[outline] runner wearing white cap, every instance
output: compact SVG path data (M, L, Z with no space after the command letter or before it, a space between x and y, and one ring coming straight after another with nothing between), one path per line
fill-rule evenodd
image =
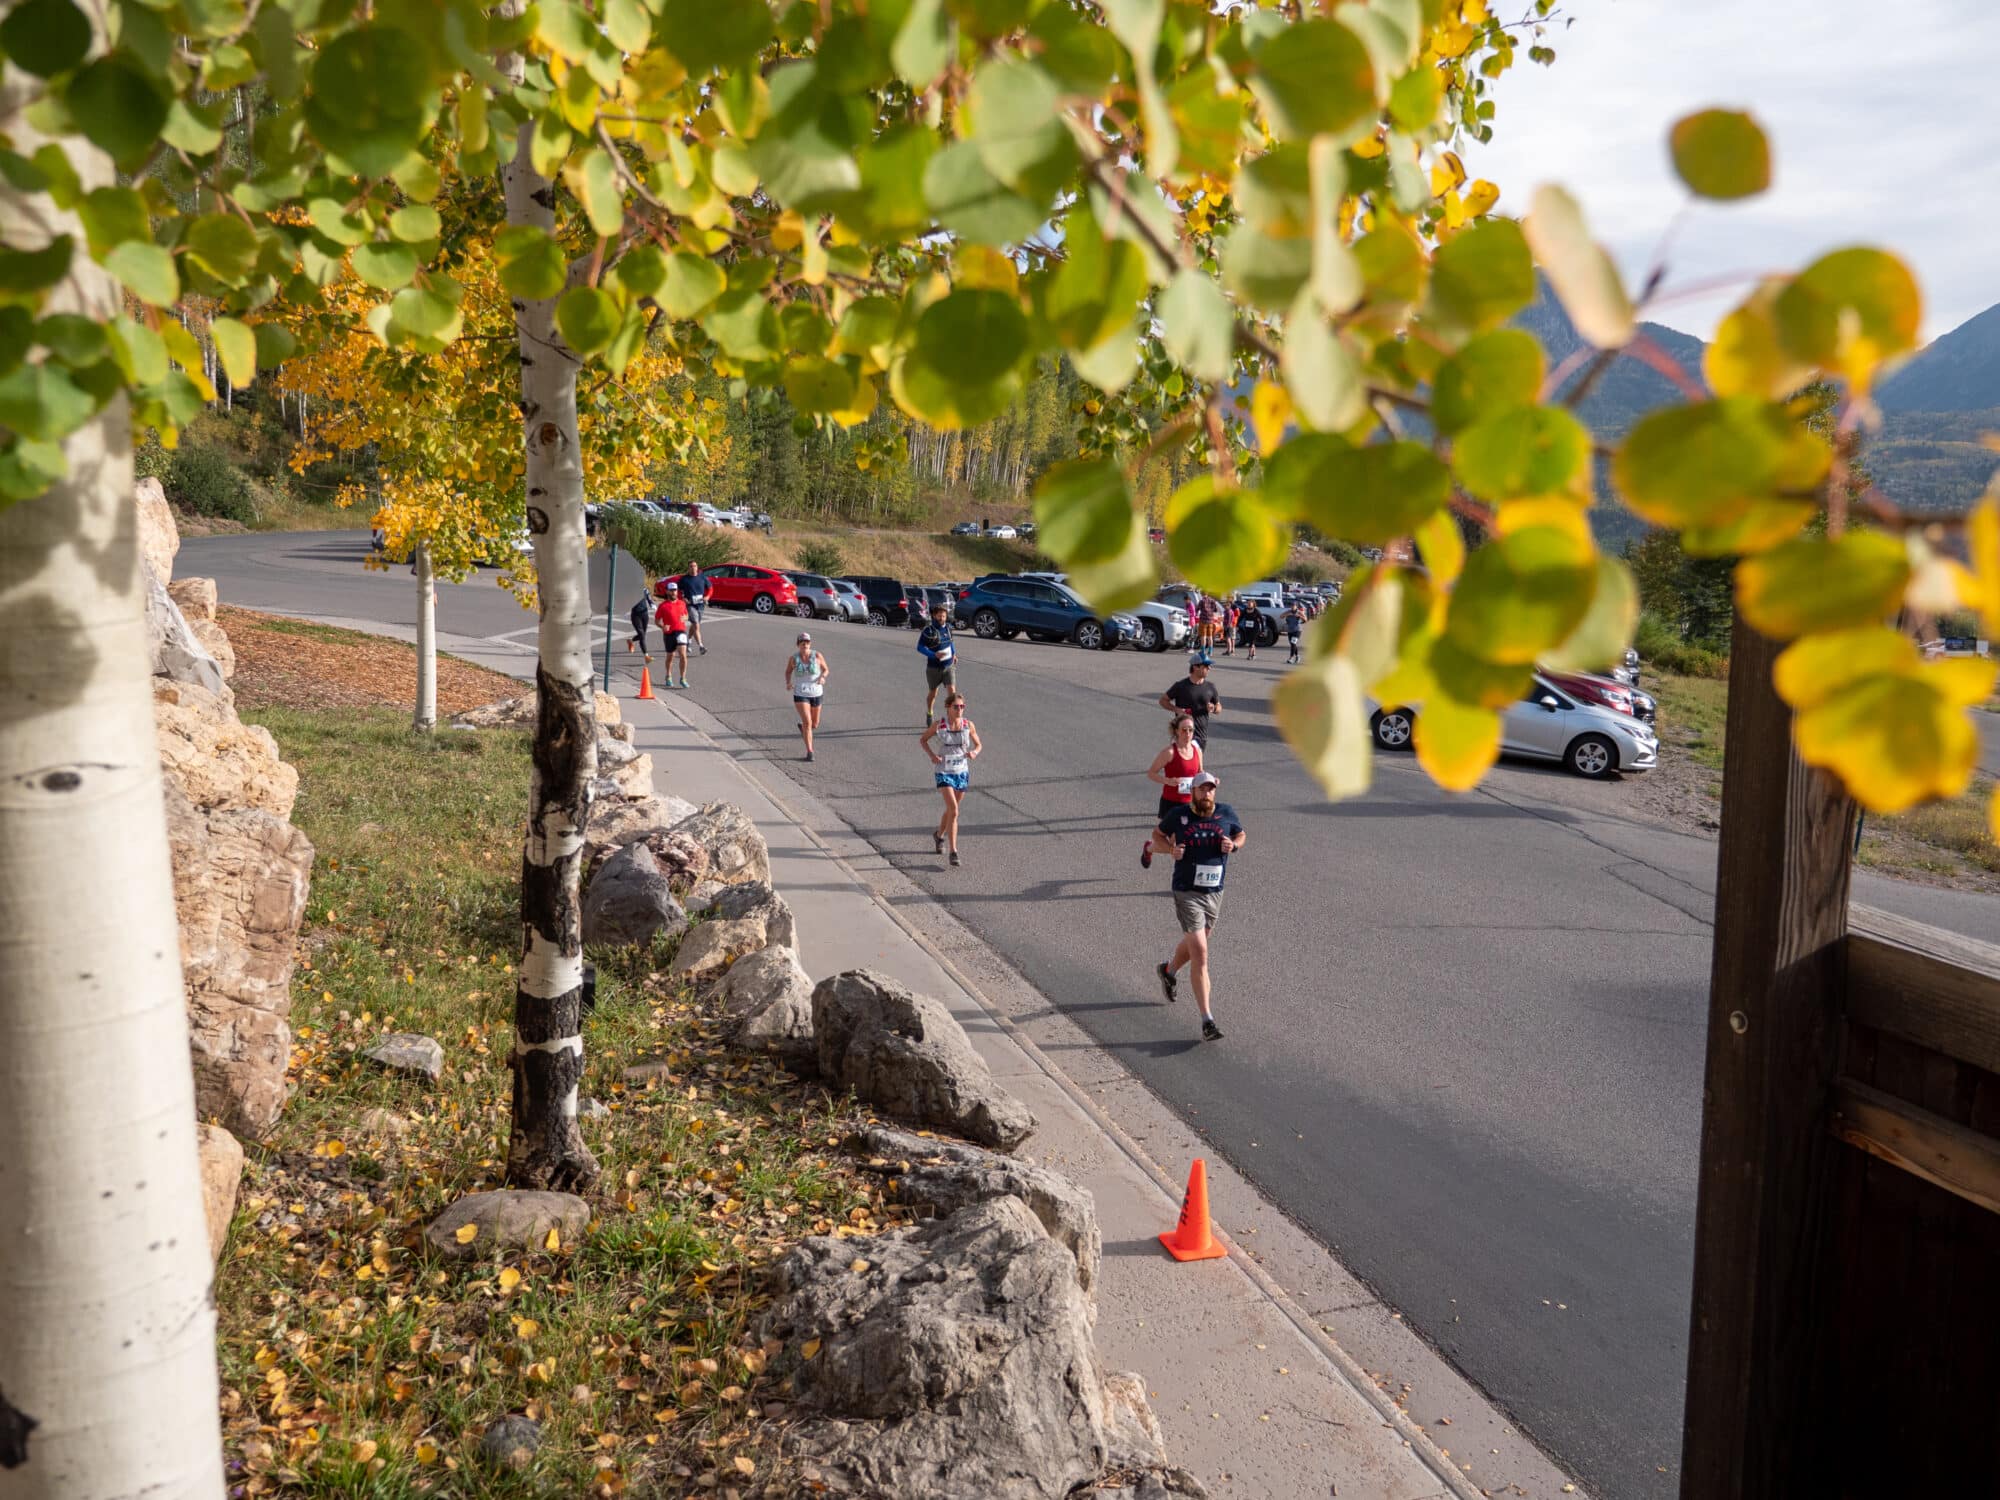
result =
M804 760L814 761L814 734L819 724L824 692L828 677L828 665L824 656L813 646L810 632L802 631L797 634L794 653L788 657L785 673L785 682L792 696L805 749Z
M1169 1003L1177 999L1178 970L1188 967L1201 1017L1201 1034L1206 1040L1219 1041L1223 1035L1212 1014L1208 935L1218 920L1229 855L1242 849L1248 837L1233 808L1219 802L1219 777L1204 770L1192 779L1190 804L1170 810L1155 831L1151 846L1154 852L1172 855L1176 863L1172 881L1173 902L1182 935L1171 959L1156 966L1162 991Z

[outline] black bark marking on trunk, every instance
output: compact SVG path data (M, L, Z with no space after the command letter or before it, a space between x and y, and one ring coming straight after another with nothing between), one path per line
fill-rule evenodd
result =
M532 200L539 206L553 212L555 198L553 190L553 183L536 190L531 196Z
M526 523L531 535L546 535L551 527L547 512L539 506L529 505L526 510Z
M517 984L515 1015L517 1050L512 1059L513 1081L508 1183L523 1188L570 1190L594 1184L600 1169L563 1106L584 1073L580 1051L519 1051L581 1034L582 985L554 997L536 996ZM544 846L551 826L584 827L589 811L596 760L594 702L590 691L556 679L537 665L537 725L531 752L535 773L528 842ZM541 865L524 850L521 879L522 952L524 960L538 939L568 957L581 955L580 879L581 847Z
M0 1469L13 1469L28 1462L28 1440L30 1433L40 1425L39 1421L16 1408L0 1392Z

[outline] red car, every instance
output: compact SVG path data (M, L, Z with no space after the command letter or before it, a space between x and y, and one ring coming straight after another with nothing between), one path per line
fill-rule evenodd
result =
M708 569L705 574L709 581L709 605L748 608L762 614L795 613L799 601L796 586L784 573L764 567L738 564L725 564ZM684 576L672 580L680 584L683 597L687 593Z
M1588 703L1612 709L1623 714L1636 716L1633 694L1629 687L1612 679L1592 674L1550 671L1542 669L1544 676L1561 689Z

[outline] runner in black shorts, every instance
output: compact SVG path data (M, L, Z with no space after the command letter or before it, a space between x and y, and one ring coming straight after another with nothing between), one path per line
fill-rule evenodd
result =
M1172 855L1176 862L1172 883L1173 900L1182 935L1171 959L1156 966L1165 999L1177 1000L1178 970L1188 966L1202 1017L1201 1032L1206 1040L1220 1040L1223 1035L1212 1014L1209 966L1209 934L1218 920L1228 857L1242 848L1248 838L1232 807L1218 802L1219 778L1206 770L1193 777L1190 805L1170 811L1153 834L1153 851Z
M931 605L930 622L919 634L918 649L926 659L927 695L924 722L927 727L933 722L933 712L937 694L941 688L956 689L955 652L946 604L939 602Z

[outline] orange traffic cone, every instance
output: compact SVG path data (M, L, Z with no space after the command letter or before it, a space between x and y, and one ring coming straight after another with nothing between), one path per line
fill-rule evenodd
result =
M1177 1226L1173 1232L1161 1234L1158 1238L1177 1262L1224 1257L1227 1252L1211 1235L1205 1165L1205 1159L1198 1158L1193 1161Z
M642 665L642 671L639 690L636 696L636 700L655 700L655 695L652 690L649 666Z

